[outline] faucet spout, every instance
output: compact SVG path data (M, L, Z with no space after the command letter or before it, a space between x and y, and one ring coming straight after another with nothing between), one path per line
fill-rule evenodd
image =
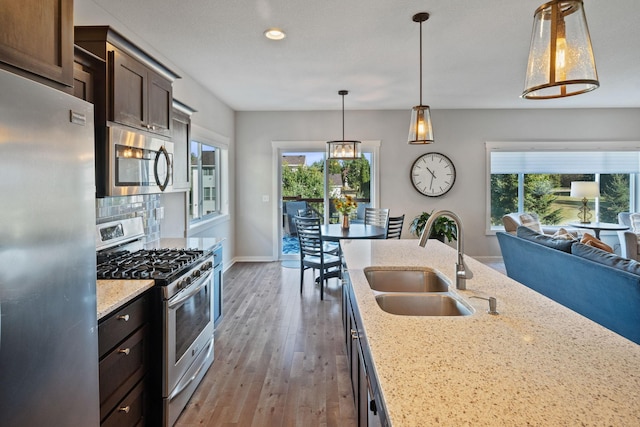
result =
M463 249L463 228L461 219L453 212L448 210L441 210L433 213L429 218L425 226L419 242L420 247L425 247L434 224L437 218L441 216L447 216L453 220L457 229L457 239L456 243L457 255L457 261L455 265L455 272L456 288L462 290L466 290L466 280L471 279L473 275L464 262Z

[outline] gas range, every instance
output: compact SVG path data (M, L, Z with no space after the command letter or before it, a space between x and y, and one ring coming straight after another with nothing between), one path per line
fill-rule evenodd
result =
M125 280L148 279L154 280L155 284L163 287L162 292L164 298L168 299L200 278L213 268L213 252L196 249L142 249L142 238L145 236L141 217L127 219L96 225L97 257L97 280Z
M158 280L164 283L172 281L172 277L179 276L184 270L189 270L192 265L208 255L206 251L193 249L144 249L133 252L127 251L119 251L98 255L97 279L151 279Z

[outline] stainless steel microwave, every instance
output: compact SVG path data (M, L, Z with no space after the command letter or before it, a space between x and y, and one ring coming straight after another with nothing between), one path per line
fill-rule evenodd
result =
M122 127L112 125L106 128L106 137L102 140L104 144L102 151L97 144L96 160L96 166L97 196L121 196L170 192L173 185L173 164L174 146L173 142L137 131L132 131Z

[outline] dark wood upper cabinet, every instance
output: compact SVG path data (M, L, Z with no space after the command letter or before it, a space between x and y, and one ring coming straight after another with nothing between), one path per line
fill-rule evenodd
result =
M20 75L70 93L73 93L73 56L73 0L0 0L0 67Z
M75 43L106 61L103 71L104 78L102 84L96 87L96 91L104 95L107 104L103 106L96 105L96 111L100 109L104 110L104 120L113 122L161 135L171 137L172 133L172 83L179 76L170 70L108 26L75 27ZM96 112L96 124L101 122L98 112Z
M173 190L176 191L190 190L190 160L189 155L191 135L191 116L195 110L175 99L173 101L173 123L172 130L173 134L172 139L174 146Z

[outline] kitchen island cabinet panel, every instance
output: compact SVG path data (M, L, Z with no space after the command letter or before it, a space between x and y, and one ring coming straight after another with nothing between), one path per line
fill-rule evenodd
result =
M0 0L0 67L68 93L73 93L73 0Z
M433 425L446 426L516 426L531 425L640 426L640 346L469 257L464 260L474 277L466 282L466 290L455 289L455 265L458 258L454 249L432 238L425 248L421 248L411 238L410 239L343 241L341 245L348 271L351 302L366 347L364 352L366 369L375 373L374 394L383 406L382 411L394 427ZM365 274L365 268L382 266L386 269L432 268L450 283L449 292L464 300L474 311L465 316L405 316L386 313L378 304ZM489 297L496 297L498 316L487 313Z

